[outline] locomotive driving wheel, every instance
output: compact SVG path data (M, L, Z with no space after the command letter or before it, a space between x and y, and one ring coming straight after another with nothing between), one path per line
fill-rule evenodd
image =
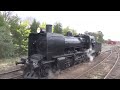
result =
M42 66L40 70L41 77L47 77L49 74L50 69L50 65L49 64L46 64L42 65Z
M55 73L56 73L58 69L58 65L53 65L52 68L52 72Z

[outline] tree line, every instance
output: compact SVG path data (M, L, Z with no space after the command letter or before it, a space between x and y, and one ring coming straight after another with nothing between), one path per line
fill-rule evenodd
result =
M27 55L28 49L28 37L30 33L37 33L37 30L40 30L40 28L42 29L46 29L46 22L43 22L41 23L35 19L32 20L32 24L30 21L31 20L21 20L17 15L13 15L13 12L9 11L0 11L0 49L1 55L0 53L0 58L3 58L14 57L22 55ZM60 22L56 22L53 26L52 31L54 33L59 33L65 35L67 31L71 31L75 35L77 34L75 30L73 29L68 28L70 27L63 28L61 23Z
M30 20L21 20L17 15L13 15L13 12L11 11L0 11L0 58L5 58L14 57L22 55L27 55L28 49L28 37L30 33L38 33L36 32L40 30L40 28L42 29L46 29L46 22L42 22L42 23L38 21L35 19L31 20L33 21L31 23ZM68 27L63 28L61 23L60 22L56 22L53 26L52 28L52 32L54 33L58 33L60 34L67 35L65 34L69 31L73 33L73 35L77 35L77 34L76 30L72 29Z
M90 35L94 36L96 41L100 43L104 43L104 41L105 41L103 37L104 37L104 34L100 31L95 32L91 32L85 31L84 34L89 35Z

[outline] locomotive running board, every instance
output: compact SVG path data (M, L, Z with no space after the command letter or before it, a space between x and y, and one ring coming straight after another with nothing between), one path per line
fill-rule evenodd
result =
M76 53L66 54L58 56L54 56L53 58L65 57L70 56L77 54L80 54L84 52L78 52Z

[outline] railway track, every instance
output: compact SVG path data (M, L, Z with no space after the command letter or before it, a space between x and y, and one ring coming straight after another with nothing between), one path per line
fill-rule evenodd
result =
M72 78L75 79L98 79L96 78L100 79L103 78L101 79L106 79L110 74L111 72L114 68L118 62L119 58L119 54L117 49L116 51L116 48L112 48L114 49L110 51L112 52L105 58L100 62L98 63L94 66L83 73L75 77ZM117 58L113 57L116 55Z
M103 52L102 51L100 55L102 55L107 52L109 53L109 51L111 52L110 53L107 57L102 60L104 60L109 57L111 56L109 55L111 55L113 51L117 51L113 48L113 50L109 50ZM52 79L56 79L54 78L52 78ZM72 67L71 66L71 68L72 68ZM64 70L63 71L64 73ZM45 77L45 79L46 79L46 78ZM69 78L68 77L68 79L69 79ZM50 79L51 79L51 78L50 78Z
M105 75L104 79L105 79L109 76L111 72L114 68L118 62L118 61L120 57L119 56L119 52L116 60L116 61L113 66L107 74Z
M104 79L120 79L120 55L117 61L116 59L116 61L113 67L105 77ZM118 45L119 51L119 56L120 54L120 47Z
M21 69L22 68L19 68L8 72L2 73L0 73L0 79L23 79L22 74L23 73ZM99 55L105 54L103 53L108 52L112 50L108 50L103 52ZM74 77L74 79L75 79L75 78Z
M21 74L19 75L17 75L13 77L9 78L10 79L23 79L23 75Z
M0 73L0 79L17 79L19 76L19 78L22 77L22 72L21 68L19 68L8 72Z
M94 62L81 63L72 67L69 68L65 70L61 71L62 72L53 79L74 79L72 78L76 77L81 74L88 70L88 69L93 67L94 66L98 63L102 61L101 60L105 59L107 55L108 56L111 52L111 50L109 50L102 52L98 57L94 57L96 58L92 61ZM70 69L70 70L69 71L69 69Z

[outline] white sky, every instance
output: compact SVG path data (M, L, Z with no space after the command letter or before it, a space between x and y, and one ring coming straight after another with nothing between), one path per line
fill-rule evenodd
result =
M116 40L120 41L120 11L16 11L13 13L15 13L20 17L22 18L20 19L26 19L28 17L32 17L37 19L37 21L41 22L39 23L46 22L48 24L52 24L52 25L56 22L61 22L63 27L70 26L70 28L76 29L75 30L79 33L84 33L86 31L96 32L97 31L102 31L104 35L104 39L109 39Z

